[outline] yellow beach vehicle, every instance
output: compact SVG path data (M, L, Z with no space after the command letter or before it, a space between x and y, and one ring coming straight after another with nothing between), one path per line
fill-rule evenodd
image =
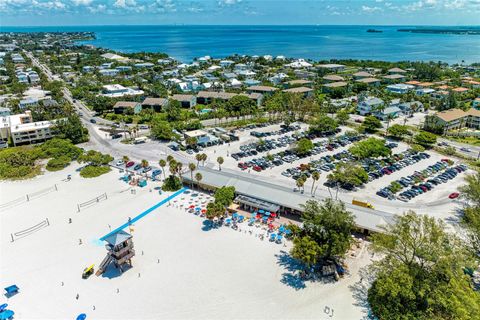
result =
M83 279L87 279L88 277L94 273L94 264L92 264L92 265L88 267L83 270L82 277Z

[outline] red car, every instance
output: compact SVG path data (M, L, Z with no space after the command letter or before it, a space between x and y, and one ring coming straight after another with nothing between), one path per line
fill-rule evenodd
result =
M127 162L126 166L127 168L131 167L136 163L134 161L130 161L128 162Z
M244 163L238 163L238 167L243 170L247 169L249 167Z
M256 165L254 167L253 165L253 170L257 171L258 172L262 171L262 168Z
M450 199L455 199L459 197L459 193L455 192L453 194L452 192L449 196Z

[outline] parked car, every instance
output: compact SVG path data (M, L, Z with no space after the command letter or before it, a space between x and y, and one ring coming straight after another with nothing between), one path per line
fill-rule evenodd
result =
M117 166L121 166L124 165L124 161L122 160L118 160L116 163Z
M135 162L134 161L131 161L127 162L126 166L127 168L131 167L135 165Z
M459 193L458 192L454 192L450 194L449 197L451 199L455 199L459 197Z

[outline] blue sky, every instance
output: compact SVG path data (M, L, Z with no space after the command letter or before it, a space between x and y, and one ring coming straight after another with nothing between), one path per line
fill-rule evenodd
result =
M148 1L141 0L0 0L0 25L30 26L45 25L104 25L127 24L277 24L339 24L386 25L480 25L480 0L343 0L339 1L327 0L157 0Z

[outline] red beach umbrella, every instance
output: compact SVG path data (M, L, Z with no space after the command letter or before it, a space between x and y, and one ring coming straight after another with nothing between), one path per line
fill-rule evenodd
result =
M206 213L208 211L206 209L202 209L201 211L202 213Z

